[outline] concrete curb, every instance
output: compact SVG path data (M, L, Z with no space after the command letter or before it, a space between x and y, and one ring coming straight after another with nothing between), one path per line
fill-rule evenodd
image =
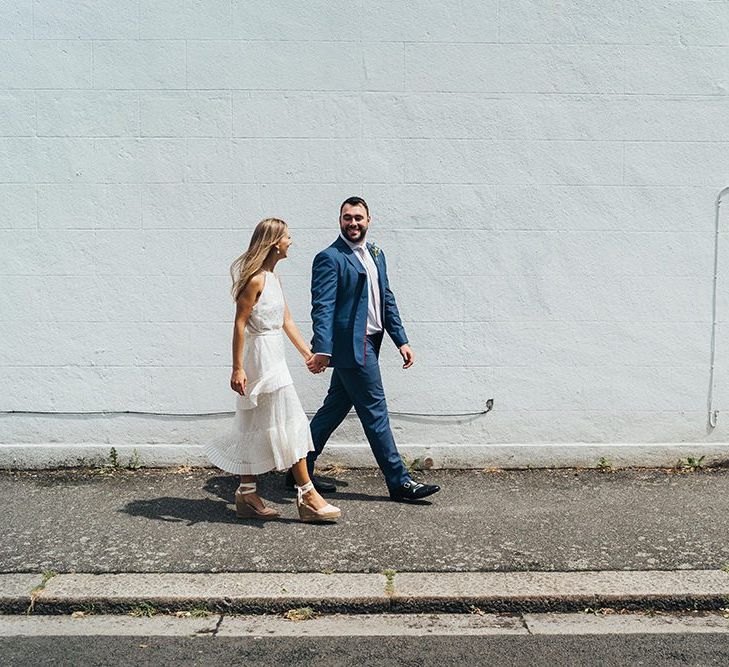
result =
M471 469L498 468L507 469L597 467L601 459L613 467L671 467L692 457L706 466L729 465L729 443L693 443L555 443L529 444L399 444L398 448L409 460L418 462L416 466L437 469ZM186 443L119 443L0 443L0 469L44 469L103 465L108 463L112 446L116 451L119 464L124 467L130 464L145 467L174 467L182 465L211 467L202 447ZM334 464L354 468L371 468L376 465L367 444L343 444L329 443L320 460L322 465Z
M40 574L0 574L0 610L6 613L25 613L31 605L33 598L39 587L43 584L44 576Z
M715 570L681 570L671 571L553 572L502 572L350 574L296 573L240 573L198 574L181 573L59 574L49 578L31 574L0 574L0 613L66 614L77 611L101 614L116 614L145 609L165 613L195 609L238 614L280 613L295 608L310 607L315 611L329 613L515 613L570 612L604 608L647 609L666 611L695 610L716 610L729 607L729 573Z
M614 614L592 613L557 614L553 613L500 615L496 614L361 614L355 617L344 614L316 615L302 622L272 614L258 615L210 614L202 618L180 617L162 614L149 617L139 617L112 615L0 615L0 638L35 637L177 637L261 638L266 637L460 637L532 635L571 635L698 634L729 635L729 618L720 612L679 612L652 614L641 612Z

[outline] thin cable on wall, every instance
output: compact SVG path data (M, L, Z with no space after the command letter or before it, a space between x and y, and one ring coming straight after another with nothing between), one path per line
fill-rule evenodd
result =
M173 417L180 417L189 418L215 416L233 416L234 412L226 411L191 413L167 413L147 411L98 411L76 412L54 411L12 410L8 411L0 411L0 414L8 415L12 414L21 415L54 416L110 416L127 415ZM485 409L478 411L455 413L427 413L400 411L389 411L390 416L427 417L464 417L479 416L489 413L493 408L494 400L491 398L486 401ZM314 412L306 412L308 416L313 416Z

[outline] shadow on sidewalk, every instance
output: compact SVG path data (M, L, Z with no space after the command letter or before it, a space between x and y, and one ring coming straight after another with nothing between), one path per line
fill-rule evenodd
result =
M279 518L274 521L251 519L238 519L233 508L225 501L218 501L207 498L203 499L193 499L167 496L153 499L137 500L129 502L123 507L119 511L132 516L141 516L146 518L165 522L180 523L190 526L200 523L216 523L239 524L253 526L261 528L267 523L299 523L298 519Z
M264 499L279 504L293 504L296 491L286 488L283 474L270 473L258 476L257 481L259 495ZM238 476L220 475L209 478L202 487L206 492L230 503L234 502L235 491L239 483ZM367 494L356 493L338 490L335 494L325 494L326 497L333 499L364 500L389 500L389 496L375 496ZM348 487L349 483L329 476L317 475L321 479L336 484L338 489Z
M221 499L177 497L169 496L150 499L133 500L125 504L119 511L132 516L140 516L154 520L172 523L184 523L189 526L201 523L215 523L242 524L261 527L272 521L249 519L238 519L233 508L235 493L239 480L238 476L221 475L208 478L203 485L204 491ZM292 493L284 487L283 477L275 475L259 476L258 490L262 498L267 502L282 505L293 505ZM275 520L276 523L300 523L297 519L281 517Z

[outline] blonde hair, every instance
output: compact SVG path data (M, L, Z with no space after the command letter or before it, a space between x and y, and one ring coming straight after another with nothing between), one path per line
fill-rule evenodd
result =
M266 218L257 224L253 232L248 249L231 264L230 272L233 283L231 290L232 295L235 301L249 280L260 271L265 260L276 244L283 238L287 231L287 225L283 220L276 218Z

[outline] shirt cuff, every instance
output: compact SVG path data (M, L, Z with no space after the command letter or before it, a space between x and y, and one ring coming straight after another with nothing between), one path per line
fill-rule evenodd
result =
M312 354L318 354L322 356L332 357L331 356L333 355L329 353L319 352L315 352Z

